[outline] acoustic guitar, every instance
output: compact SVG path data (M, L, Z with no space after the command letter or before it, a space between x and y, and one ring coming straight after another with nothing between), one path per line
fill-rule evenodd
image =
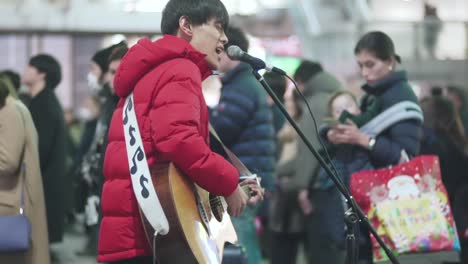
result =
M156 237L155 254L159 264L180 263L186 264L193 263L212 264L221 263L223 254L224 244L228 242L233 244L237 243L237 236L227 211L227 204L224 197L214 196L195 184L185 175L171 163L152 170L152 178L157 194L170 225L170 229L167 235ZM147 221L143 218L146 236L150 245L153 245L153 230ZM245 185L242 189L249 195L250 193L249 186Z

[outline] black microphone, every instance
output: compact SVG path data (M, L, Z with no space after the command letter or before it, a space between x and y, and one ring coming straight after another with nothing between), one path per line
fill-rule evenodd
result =
M282 70L278 68L268 65L262 60L258 58L252 56L242 50L242 49L235 45L231 45L233 46L229 46L226 52L228 56L231 60L237 60L242 61L249 64L250 65L256 70L264 69L269 72L273 72L277 73L281 75L286 75L286 73Z

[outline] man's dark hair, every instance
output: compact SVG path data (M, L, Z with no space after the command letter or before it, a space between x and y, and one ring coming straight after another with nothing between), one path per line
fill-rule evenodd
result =
M119 60L120 60L124 57L128 50L128 49L127 45L122 45L114 49L109 57L109 61L108 62L109 64L114 61Z
M9 92L7 84L1 79L0 80L0 109L4 107L6 100L6 99L9 94Z
M36 68L40 72L45 74L45 78L46 88L55 89L60 82L62 77L61 70L61 66L55 58L50 55L46 54L40 54L30 58L29 65Z
M230 26L226 29L225 33L228 39L228 42L224 47L226 51L228 47L235 45L242 49L243 51L248 52L249 46L249 42L244 32L239 28L231 26Z
M167 4L162 13L161 28L161 32L164 34L176 35L179 27L179 19L183 16L187 17L193 25L201 25L207 22L211 19L214 18L221 23L224 29L227 28L229 21L229 15L223 3L219 0L170 0Z
M20 88L21 83L20 80L20 76L17 72L10 70L5 70L0 72L0 75L3 75L7 77L13 85L16 91L18 91Z
M443 88L439 86L433 86L432 88L431 86L430 92L432 96L442 96L443 94Z
M282 101L280 102L284 102L284 94L286 90L287 83L285 77L281 75L271 72L266 72L263 76L265 80L272 89L277 97Z
M322 72L324 70L323 69L320 63L307 60L303 60L299 66L296 70L293 77L296 82L306 83L309 80L318 73Z

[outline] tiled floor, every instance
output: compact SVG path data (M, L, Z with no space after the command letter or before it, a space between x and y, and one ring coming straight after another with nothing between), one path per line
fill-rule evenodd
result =
M87 257L79 256L76 253L82 250L86 242L86 236L82 224L77 223L71 227L70 225L65 234L63 242L59 244L55 244L51 245L51 249L54 254L58 257L57 261L52 262L52 264L97 264L96 257L92 256Z
M83 229L79 223L68 229L65 235L63 243L51 245L51 247L54 253L59 257L60 261L53 262L53 264L97 264L95 256L86 257L78 256L75 254L85 246L86 238ZM440 264L444 261L457 261L459 256L454 252L444 252L442 253L436 253L420 255L410 255L397 257L401 264ZM301 250L299 258L298 264L305 264L305 260L303 250ZM390 262L383 262L380 264L390 264ZM268 261L264 261L264 264L268 264Z

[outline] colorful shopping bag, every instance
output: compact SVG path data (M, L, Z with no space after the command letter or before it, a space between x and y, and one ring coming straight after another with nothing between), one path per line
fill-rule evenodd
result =
M405 163L388 168L383 169L363 171L355 173L351 176L350 188L355 200L362 209L386 244L397 254L459 250L458 238L446 190L441 179L439 160L437 156L419 156ZM373 249L374 261L382 261L387 259L385 254L375 239L371 236Z

